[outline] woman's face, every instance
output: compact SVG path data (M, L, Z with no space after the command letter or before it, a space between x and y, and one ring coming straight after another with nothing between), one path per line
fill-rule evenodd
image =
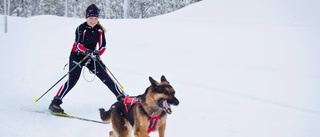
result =
M94 27L98 22L98 17L89 17L85 20L87 20L87 24L92 27Z

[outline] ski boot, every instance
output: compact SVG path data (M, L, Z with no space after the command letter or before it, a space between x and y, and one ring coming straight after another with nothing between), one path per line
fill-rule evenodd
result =
M59 97L55 96L52 101L50 105L49 106L49 110L50 110L55 113L64 113L64 111L60 106L62 103L62 99Z

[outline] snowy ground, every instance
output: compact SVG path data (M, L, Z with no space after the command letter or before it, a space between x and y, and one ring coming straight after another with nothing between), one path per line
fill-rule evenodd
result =
M141 94L149 84L148 75L158 80L163 73L175 89L181 104L173 109L173 113L168 118L166 137L179 136L258 137L319 137L320 133L320 92L320 38L320 2L315 0L297 1L284 0L280 1L274 0L265 1L261 0L228 1L212 0L205 0L172 13L145 20L99 20L107 29L107 49L102 58L111 71L125 88L126 92L131 95ZM28 112L22 109L27 108L32 108L40 110L46 110L52 98L65 79L37 103L32 102L47 90L68 71L62 68L68 61L69 54L74 38L74 32L76 27L85 20L51 16L40 16L27 18L8 17L9 24L8 33L3 35L3 16L0 16L0 50L2 54L1 64L0 119L0 137L52 137L61 136L76 137L107 136L112 125L104 125ZM86 82L82 75L78 83L64 99L63 107L67 113L99 120L98 108L103 107L107 108L115 101L115 97L97 77L93 82ZM86 69L85 73L86 79L90 80L94 77ZM158 136L154 132L149 136Z

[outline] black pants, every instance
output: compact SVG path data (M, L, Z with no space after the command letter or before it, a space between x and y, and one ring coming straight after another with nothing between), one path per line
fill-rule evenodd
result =
M57 96L61 98L61 99L65 97L68 92L75 86L81 74L82 69L88 61L88 60L92 60L85 66L92 72L95 73L98 78L112 91L117 98L123 94L123 92L120 88L116 83L111 77L109 73L106 69L105 65L103 63L100 58L97 58L95 63L97 64L95 65L94 66L94 62L90 57L86 59L79 65L73 70L69 73L68 81L63 84L58 91L56 95ZM84 57L84 55L78 55L74 53L71 53L69 61L69 71L77 65L79 61L83 59Z

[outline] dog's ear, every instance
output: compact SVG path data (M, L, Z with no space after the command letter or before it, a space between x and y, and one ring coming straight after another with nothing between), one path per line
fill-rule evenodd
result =
M153 88L156 89L157 88L157 84L158 82L154 80L150 75L149 77L149 81L150 81Z
M161 77L161 83L165 83L170 84L167 80L163 74Z

